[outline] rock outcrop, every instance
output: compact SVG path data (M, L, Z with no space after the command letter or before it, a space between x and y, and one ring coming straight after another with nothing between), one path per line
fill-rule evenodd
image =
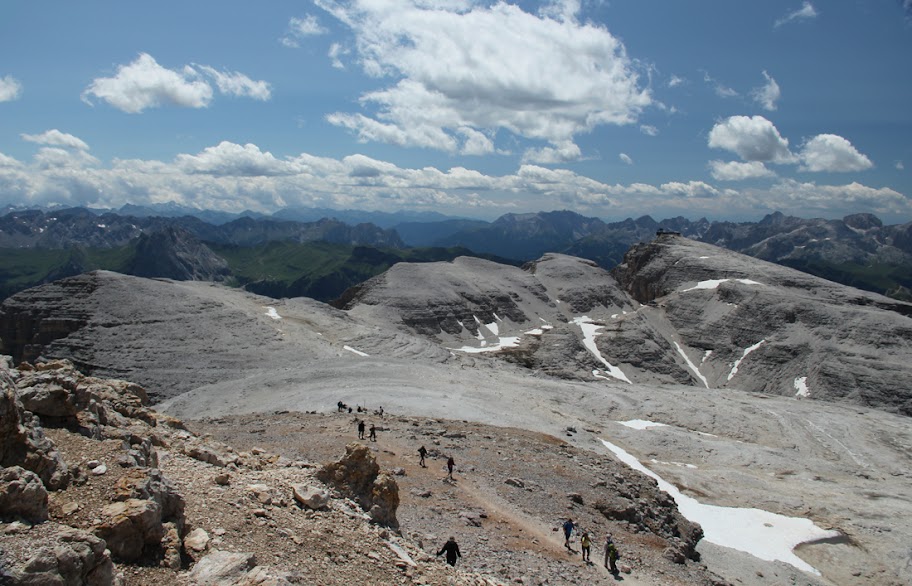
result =
M380 473L380 468L369 448L363 444L351 443L346 448L346 453L339 461L327 464L318 471L317 478L341 491L347 496L357 501L364 510L368 512L373 522L397 529L396 511L399 505L398 485L392 477L384 473Z

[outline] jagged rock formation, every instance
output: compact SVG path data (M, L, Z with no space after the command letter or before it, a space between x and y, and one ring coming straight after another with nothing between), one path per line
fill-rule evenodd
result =
M160 277L178 280L193 280L216 281L225 277L229 271L227 263L184 229L169 227L161 231L140 236L135 245L136 253L124 272L141 277Z
M317 478L324 482L341 490L360 504L364 510L368 511L373 521L382 525L397 528L396 511L399 505L398 486L389 474L380 474L380 468L368 447L357 443L347 445L345 456L336 462L325 465L317 472Z
M746 390L830 400L843 400L912 415L912 398L902 382L912 376L908 360L912 353L912 305L831 282L675 236L663 236L650 243L633 248L613 273L635 300L649 305L634 318L623 320L619 329L628 337L653 330L658 322L667 322L673 329L668 338L685 360L696 383L716 387L730 386ZM612 340L604 338L599 342L607 355L612 355Z

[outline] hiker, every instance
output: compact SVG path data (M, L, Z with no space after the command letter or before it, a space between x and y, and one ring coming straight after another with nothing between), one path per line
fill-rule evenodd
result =
M448 478L452 480L453 478L453 471L455 466L455 462L453 456L449 456L447 461L448 477Z
M589 534L586 530L582 534L580 541L581 542L582 560L588 563L591 563L590 558L591 539Z
M426 456L428 452L427 452L426 448L422 445L418 450L419 456L420 456L419 465L426 468L425 459Z
M446 562L451 566L455 567L457 559L462 556L454 537L450 536L448 540L436 554L438 557L445 553L446 555Z
M565 547L569 550L571 550L570 542L570 538L574 529L576 527L571 518L568 518L562 525L565 537Z
M337 404L337 412L343 412L343 410L345 407L344 403L342 401L338 401Z
M374 424L371 424L369 432L370 430L369 437L370 441L376 442L377 440L376 432L376 428Z
M616 560L620 557L612 538L611 533L607 534L604 549L604 556L605 560L604 564L605 568L610 568L610 572L616 576L618 573L618 569L616 565Z
M363 440L364 440L365 427L365 423L364 420L360 420L359 419L357 428L358 430L358 439Z
M382 419L383 418L384 412L383 408L381 405L379 408L379 415Z

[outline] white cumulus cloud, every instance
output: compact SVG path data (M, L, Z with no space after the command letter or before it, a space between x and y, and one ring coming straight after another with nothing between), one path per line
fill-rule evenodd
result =
M738 181L757 178L772 177L776 174L766 167L763 162L758 161L742 162L735 161L727 162L714 160L709 163L710 171L714 179L721 181Z
M131 64L118 66L115 76L96 78L82 94L83 101L92 105L92 98L103 100L114 107L128 113L140 113L146 109L168 105L195 108L204 108L209 106L214 94L213 88L203 76L210 75L221 93L263 100L268 100L270 96L270 85L263 81L255 81L238 72L220 72L207 65L185 66L179 70L172 70L161 66L150 54L142 53Z
M861 153L846 139L840 136L831 134L822 134L814 137L805 143L800 153L800 157L802 161L801 170L815 172L843 172L860 171L872 168L873 164L868 157Z
M630 156L625 153L620 153L619 155L619 159L623 162L628 165L633 165L633 160Z
M744 160L749 161L780 163L791 163L795 161L794 155L790 152L787 139L783 138L772 122L761 116L748 117L744 116L733 116L716 124L710 132L708 144L712 148L718 148L734 152Z
M56 129L52 129L40 134L20 134L21 138L26 141L48 146L59 147L64 147L79 150L89 150L89 145L77 137L68 133L64 133Z
M192 174L207 174L219 176L267 176L296 174L299 170L289 163L275 158L271 153L261 151L258 146L251 144L241 145L225 141L214 147L208 147L196 155L181 154L176 157L176 165L184 172Z
M16 100L21 96L22 90L22 86L20 82L11 76L8 75L0 78L0 102L4 102Z
M773 111L777 109L777 103L781 96L781 91L779 86L775 79L766 72L768 71L763 71L762 73L766 81L764 85L753 90L751 94L754 100L761 105L761 107L768 111Z
M354 130L361 139L437 149L452 152L464 151L464 129L471 128L493 138L501 130L529 139L551 143L551 151L542 150L539 159L559 157L569 152L565 145L577 135L601 125L635 123L642 110L653 103L649 90L641 87L635 66L621 42L600 25L579 22L573 17L579 2L558 3L541 15L531 14L512 4L498 3L486 8L458 0L436 3L419 1L381 2L358 0L342 3L319 0L317 4L351 29L355 37L354 50L359 64L370 77L394 80L384 88L365 93L360 100L363 110L357 113L335 112L327 117L328 122Z
M90 104L92 97L100 99L127 113L139 113L148 108L169 104L185 107L198 108L208 107L214 93L208 83L200 79L198 74L191 66L179 71L170 70L159 65L152 56L142 52L136 60L129 64L119 66L114 77L96 78L82 94L83 100Z

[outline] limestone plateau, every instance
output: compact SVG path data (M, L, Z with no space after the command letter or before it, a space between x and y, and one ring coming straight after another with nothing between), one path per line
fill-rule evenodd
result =
M401 264L349 290L330 306L307 298L271 299L207 282L148 279L97 270L12 295L0 307L0 352L12 356L8 385L22 402L23 422L46 428L41 444L65 437L75 456L106 464L108 479L129 468L149 469L144 478L170 478L176 492L208 482L201 471L189 481L168 470L217 463L188 454L183 445L208 441L192 432L196 425L226 444L199 448L244 480L205 486L267 485L259 507L243 508L258 492L225 493L225 505L280 542L321 530L322 508L308 514L269 474L291 486L306 481L332 499L348 499L374 548L368 562L351 542L300 554L299 564L315 556L342 579L347 566L394 568L375 583L486 583L613 583L611 576L568 557L554 529L571 514L600 536L609 531L630 548L627 584L904 584L912 577L908 547L912 532L903 522L912 512L912 304L848 287L672 233L633 247L610 273L589 260L550 252L521 268L468 257L440 263ZM623 466L607 447L620 446L689 496L713 505L751 507L810 520L840 536L795 549L822 577L781 562L762 561L691 525L653 481ZM386 508L375 511L363 487L354 495L315 472L315 461L353 457L372 456L398 485L399 511L390 517L391 483L381 478L378 496ZM171 560L158 571L190 576L208 549L187 551L185 528L201 527L209 534L227 524L188 520L186 512L166 545L155 527L135 559ZM117 384L135 398L106 422L79 423L106 401L79 391L96 378L132 381ZM477 552L494 543L506 553L469 557L461 563L467 574L435 566L431 554L452 531L464 549ZM415 466L415 451L422 442L439 458L455 454L464 476L453 486ZM39 405L63 402L58 414L37 415L21 398L22 381L38 376L29 364L50 361ZM381 427L380 441L348 449L359 416ZM292 568L264 562L259 554L241 565L314 584ZM38 482L52 495L71 490L44 465ZM95 537L82 539L93 552L101 546L94 516L75 528ZM120 431L121 417L138 418L151 428L127 437ZM97 457L77 436L108 443L106 458ZM118 449L139 450L143 460L124 467ZM338 401L365 411L334 414ZM636 429L630 421L661 423L658 429ZM48 524L13 529L18 538ZM127 559L108 547L113 565ZM19 485L37 482L19 472ZM171 429L160 442L149 435ZM9 568L29 561L13 557ZM316 583L333 583L326 572Z

